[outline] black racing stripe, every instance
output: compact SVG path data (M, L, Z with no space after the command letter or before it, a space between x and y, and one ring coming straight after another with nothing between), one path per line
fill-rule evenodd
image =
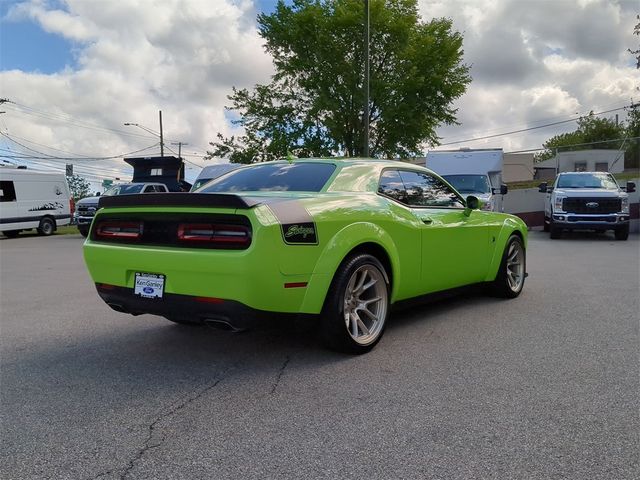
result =
M53 217L57 220L63 219L67 219L71 218L71 215L48 215L25 217L18 217L0 218L0 224L17 223L33 221L38 221L45 217Z
M267 203L268 208L272 211L280 223L283 239L285 243L290 244L318 245L317 229L312 217L302 204L297 200L285 200Z

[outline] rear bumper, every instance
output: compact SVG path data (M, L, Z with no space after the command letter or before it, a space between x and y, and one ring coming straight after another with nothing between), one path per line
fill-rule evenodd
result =
M569 230L589 229L602 230L614 230L619 227L629 224L630 215L617 213L613 214L595 214L553 213L553 222L556 227Z
M223 322L234 328L241 329L252 328L266 321L282 318L298 318L296 314L269 312L252 308L240 302L231 300L165 293L161 299L155 299L144 298L133 293L133 289L104 284L96 284L96 288L100 297L113 309L119 312L133 315L150 314L162 316L169 319L200 323L211 321Z

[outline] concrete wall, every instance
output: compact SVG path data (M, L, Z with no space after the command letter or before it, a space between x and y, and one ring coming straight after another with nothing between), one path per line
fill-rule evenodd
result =
M504 196L504 212L514 214L523 219L529 227L535 227L542 226L544 221L544 203L546 198L546 194L538 192L538 188L530 188L526 189L509 190L508 194ZM631 231L636 232L640 231L640 192L637 190L629 195L630 201ZM637 188L640 187L640 178L630 180L636 183ZM623 185L626 185L626 180L619 182Z

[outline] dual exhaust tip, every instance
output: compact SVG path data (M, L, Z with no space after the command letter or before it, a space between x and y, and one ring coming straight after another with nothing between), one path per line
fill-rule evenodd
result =
M203 318L202 321L205 325L218 329L218 330L229 331L233 333L239 333L244 331L247 329L233 324L228 318ZM130 314L134 316L137 316L141 314L141 312L133 312L128 310L122 305L115 303L107 303L111 308L117 312Z

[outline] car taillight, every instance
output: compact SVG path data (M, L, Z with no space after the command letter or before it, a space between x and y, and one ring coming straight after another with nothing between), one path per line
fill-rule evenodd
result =
M200 223L182 223L178 225L178 240L182 242L203 244L204 243L217 244L232 247L247 247L250 243L251 237L249 228L243 225Z
M138 239L141 237L143 229L142 222L118 221L103 221L98 224L95 231L96 238L122 239L133 240Z

